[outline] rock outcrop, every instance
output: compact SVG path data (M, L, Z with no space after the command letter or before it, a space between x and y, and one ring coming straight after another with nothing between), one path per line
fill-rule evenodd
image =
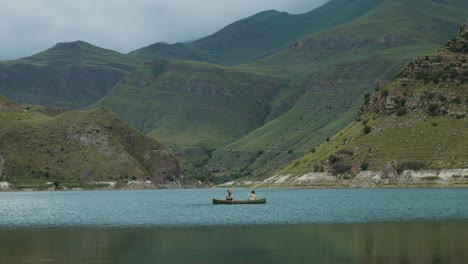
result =
M271 187L280 188L284 187L309 188L328 188L332 187L341 188L350 188L405 187L468 187L468 169L452 169L448 170L421 170L417 171L411 170L405 170L399 173L395 173L390 176L384 171L362 171L354 177L338 177L326 172L313 172L301 175L288 174L284 175L275 175L262 181L248 181L230 182L220 185L220 187L247 187L258 188Z

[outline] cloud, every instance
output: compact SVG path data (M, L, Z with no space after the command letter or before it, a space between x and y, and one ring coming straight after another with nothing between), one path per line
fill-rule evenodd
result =
M0 0L0 59L13 59L30 55L46 49L58 42L81 40L106 48L112 49L125 53L156 42L165 41L170 43L194 40L213 33L230 23L262 11L272 9L294 13L301 13L309 11L323 4L329 0L181 0L84 0L77 1L64 0Z

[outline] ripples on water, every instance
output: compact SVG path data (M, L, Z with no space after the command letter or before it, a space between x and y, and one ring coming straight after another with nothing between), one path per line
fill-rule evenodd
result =
M229 263L281 264L289 263L468 263L468 221L468 189L359 189L317 190L257 190L258 197L267 197L267 205L212 205L212 197L223 197L225 190L219 189L198 190L110 191L73 192L0 193L0 263L68 263L72 264L91 263L168 263ZM235 189L236 198L247 197L248 190Z
M350 223L355 223L422 220L426 221L450 219L468 219L468 189L334 189L312 190L285 190L281 189L265 190L257 190L258 197L267 197L267 205L212 205L212 197L224 197L224 189L198 189L194 190L109 191L51 192L18 192L0 193L0 227L79 226L116 227L141 226L190 226L280 224ZM248 189L235 189L235 198L247 198Z

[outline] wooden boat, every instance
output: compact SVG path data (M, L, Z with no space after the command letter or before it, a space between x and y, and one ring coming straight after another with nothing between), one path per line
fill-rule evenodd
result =
M266 198L262 198L254 200L227 200L213 198L213 204L266 204Z

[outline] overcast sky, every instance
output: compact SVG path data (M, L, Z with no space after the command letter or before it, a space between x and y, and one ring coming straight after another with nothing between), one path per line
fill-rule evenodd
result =
M28 56L49 48L59 42L82 40L98 46L119 51L125 53L158 42L163 41L171 43L189 41L211 34L230 23L249 16L261 11L272 9L296 14L309 11L329 1L327 0L0 0L0 60L13 59Z

